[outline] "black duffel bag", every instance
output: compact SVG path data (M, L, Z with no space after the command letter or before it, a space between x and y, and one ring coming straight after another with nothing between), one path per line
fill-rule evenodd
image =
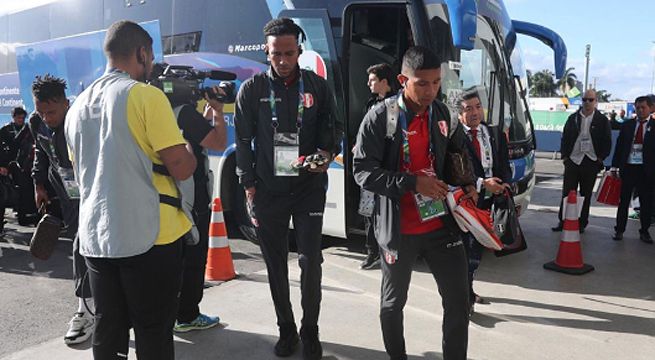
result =
M494 196L491 211L495 232L501 240L503 244L503 249L494 252L497 257L500 257L523 251L528 248L518 219L518 215L513 198L512 193L506 189L503 193Z
M62 221L58 218L49 214L45 214L37 225L30 242L30 251L34 257L43 260L48 260L54 251L56 245L61 231Z

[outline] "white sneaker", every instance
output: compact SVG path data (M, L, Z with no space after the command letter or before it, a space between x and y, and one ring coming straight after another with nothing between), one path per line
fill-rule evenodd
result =
M87 316L83 313L75 313L74 317L71 319L69 328L64 338L64 342L68 345L81 343L87 340L92 334L94 330L94 318Z

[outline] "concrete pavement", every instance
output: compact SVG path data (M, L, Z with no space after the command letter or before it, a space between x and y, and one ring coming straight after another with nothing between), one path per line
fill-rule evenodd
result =
M477 306L470 326L469 359L612 359L651 360L655 352L655 246L643 244L638 239L636 222L631 220L623 242L613 242L611 236L615 209L593 203L590 225L582 236L584 260L597 268L594 272L578 277L543 270L542 264L555 259L560 235L549 230L555 223L562 178L542 173L528 210L520 219L528 241L528 251L501 259L485 253L476 283L476 291L491 303ZM272 347L277 338L274 313L264 269L206 290L202 308L206 313L221 315L222 328L184 334L176 337L176 359L274 359ZM363 256L341 247L325 249L323 296L320 330L326 359L385 359L378 318L380 271L361 271L356 268ZM423 264L416 265L405 314L405 331L410 359L441 359L441 312L440 298L431 275ZM76 348L66 347L59 335L56 339L8 355L5 360L60 360L92 359L88 343ZM299 271L295 260L291 260L290 271L292 301L299 322ZM291 359L301 359L300 350ZM137 358L131 349L130 359Z

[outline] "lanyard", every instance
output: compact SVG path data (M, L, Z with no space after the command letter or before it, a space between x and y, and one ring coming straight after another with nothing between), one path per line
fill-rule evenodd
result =
M302 119L304 111L304 105L303 107L304 99L304 84L301 72L299 70L298 91L299 92L298 99L298 106L296 124L298 135L302 126ZM269 77L269 85L270 89L269 102L271 108L272 122L272 126L274 130L274 133L277 133L277 128L279 124L278 118L276 110L276 99L275 94L273 80Z
M399 115L399 119L403 136L403 144L402 148L403 152L403 158L404 166L405 170L409 171L411 161L410 154L408 126L406 118L406 107L404 103L402 92L398 96L398 105L400 108ZM432 164L434 160L433 149L433 145L431 140L432 134L432 106L430 105L428 109L428 138L429 150L428 155Z
M42 125L45 129L47 136L40 134L43 138L47 138L47 144L48 148L50 151L50 161L52 162L58 167L60 166L54 142L55 142L54 135L55 137L55 131L47 126L44 122Z

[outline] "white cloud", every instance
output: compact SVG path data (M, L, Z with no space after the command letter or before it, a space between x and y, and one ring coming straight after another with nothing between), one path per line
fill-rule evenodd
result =
M589 83L593 84L595 76L597 88L606 90L612 94L612 98L620 98L626 100L634 100L637 96L651 93L651 85L655 63L652 61L647 61L648 57L644 57L643 60L637 63L608 63L600 59L594 59L593 55L590 62L589 77ZM539 50L532 48L523 49L523 57L525 64L525 68L531 70L533 73L544 69L548 69L554 72L554 64L552 52L548 50ZM585 61L584 57L574 58L569 58L567 62L567 67L575 67L574 71L579 81L584 82ZM649 58L655 57L655 47L649 51L653 54Z

